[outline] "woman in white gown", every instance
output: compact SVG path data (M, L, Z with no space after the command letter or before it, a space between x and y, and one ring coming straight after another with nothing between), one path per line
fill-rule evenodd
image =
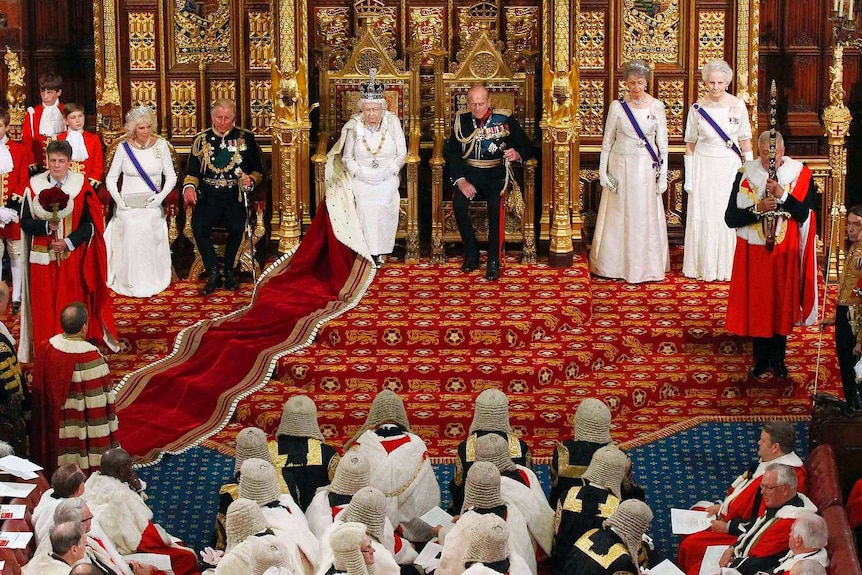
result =
M126 139L118 145L106 179L106 186L116 205L115 212L105 231L108 265L108 285L115 293L132 297L149 297L167 289L171 279L171 257L166 224L162 204L175 185L177 178L169 145L165 139L156 136L157 121L150 107L141 106L133 109L127 114L125 123ZM122 192L117 186L122 174Z
M360 85L359 114L354 115L343 127L339 141L330 152L326 169L327 191L327 207L336 237L359 254L374 261L377 266L382 266L385 260L384 255L392 252L399 221L400 201L399 189L400 173L407 154L405 137L397 115L387 111L383 85L375 80L376 71L372 69L370 81Z
M669 256L666 220L662 195L667 188L668 131L664 104L646 93L650 70L643 60L633 60L625 65L624 80L629 92L625 97L611 103L606 121L599 168L600 182L603 188L589 259L591 272L599 276L623 279L630 283L661 281L669 269ZM637 133L634 122L640 128L643 138Z
M727 92L733 74L729 65L721 60L713 60L702 68L702 77L708 91L689 111L685 132L686 150L684 158L685 175L684 188L688 194L687 215L684 250L683 274L688 277L706 281L730 281L736 241L736 231L725 224L724 214L737 172L742 164L740 152L747 161L753 159L751 126L745 103ZM722 134L711 124L710 119L720 129Z

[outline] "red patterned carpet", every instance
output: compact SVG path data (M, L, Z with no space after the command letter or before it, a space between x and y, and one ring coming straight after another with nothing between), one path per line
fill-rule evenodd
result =
M814 382L819 336L816 328L797 329L789 340L787 380L747 378L751 344L722 329L727 284L695 282L679 275L680 252L676 253L674 270L663 283L636 285L591 278L582 259L566 270L506 262L502 280L490 285L478 274L461 274L459 259L443 265L393 263L380 270L359 305L322 328L313 344L280 360L275 380L238 402L232 421L204 444L232 454L234 433L244 425L257 425L272 433L277 426L282 402L299 391L316 397L323 431L333 444L341 444L362 424L374 393L385 386L404 394L414 430L428 442L436 459L446 459L469 428L473 398L488 386L500 387L509 395L513 426L526 438L538 457L548 456L555 440L571 433L571 417L581 397L601 397L614 411L615 436L632 446L675 431L700 418L807 416ZM170 353L179 330L205 318L213 319L246 306L253 292L248 284L235 294L223 290L208 298L198 296L199 283L177 282L160 295L146 300L116 297L115 309L123 350L108 357L115 380ZM818 390L841 394L831 329L824 335ZM164 427L179 423L177 414L151 413ZM173 403L186 392L179 385L169 394ZM190 432L183 441L189 445L205 438ZM5 324L17 332L17 321L6 313ZM229 361L231 349L215 350ZM208 427L210 434L222 425Z

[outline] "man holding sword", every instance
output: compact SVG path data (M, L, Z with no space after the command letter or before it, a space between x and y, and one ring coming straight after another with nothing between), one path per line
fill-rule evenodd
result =
M183 190L184 203L194 207L191 225L196 243L207 273L207 281L201 293L207 296L223 285L227 290L237 290L238 284L235 267L247 221L247 202L244 194L252 192L264 179L262 158L253 134L249 131L234 125L237 107L233 101L226 99L217 99L211 107L212 128L196 135L191 147ZM210 234L213 227L219 222L228 232L224 263L224 281L218 267L217 257Z

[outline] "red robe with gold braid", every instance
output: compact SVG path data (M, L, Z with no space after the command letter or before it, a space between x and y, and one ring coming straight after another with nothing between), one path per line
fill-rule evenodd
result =
M41 170L45 168L45 149L47 145L47 137L39 132L42 115L44 108L41 103L33 107L28 107L22 130L22 135L21 142L29 152L30 170ZM62 114L64 106L62 102L58 102L58 109Z
M82 162L71 161L70 166L70 170L84 175L91 187L95 189L102 185L105 176L104 157L104 151L103 144L99 136L83 129L82 133L84 144L87 150L88 158ZM67 140L68 131L57 135L58 140Z
M87 339L103 340L111 349L118 349L111 305L111 296L106 284L107 270L107 258L103 236L104 228L101 207L95 193L80 174L69 172L62 188L70 198L67 208L60 213L60 226L57 232L58 238L67 238L82 226L82 218L86 210L89 222L83 225L93 225L92 233L87 241L60 255L60 265L57 264L55 253L50 248L51 236L45 233L44 222L51 218L51 213L39 204L38 195L51 187L46 173L32 177L26 196L27 203L22 220L24 231L32 234L30 253L29 305L31 334L22 328L21 349L26 346L30 349L62 330L59 321L61 310L70 303L80 301L86 305L90 318ZM30 232L27 225L34 225L40 233ZM22 358L20 349L19 356L23 361L30 361L28 354Z
M21 144L10 139L5 142L12 158L13 168L11 172L0 175L0 205L20 212L24 191L29 182L29 157L26 148ZM5 238L9 240L20 240L20 224L16 222L11 222L4 227L0 228L0 238Z
M805 221L787 218L779 221L773 250L766 250L762 221L748 210L765 197L766 171L758 160L746 162L743 173L737 178L725 218L731 226L737 228L737 242L727 307L726 328L737 335L767 338L777 335L789 335L794 325L811 325L817 318L816 262L814 244L816 224L813 212L805 206L809 214ZM812 187L812 174L807 166L786 156L776 175L778 182L784 186L790 197L782 208L786 210L805 204ZM734 213L747 212L751 223L737 227L729 220Z
M116 434L118 424L114 406L115 396L106 360L96 347L78 337L58 334L43 342L37 347L32 386L34 408L33 413L32 448L34 457L50 474L56 467L69 463L76 463L84 470L94 471L99 468L102 454L110 448L119 446Z
M792 466L796 474L799 493L806 493L806 469L803 462L793 451L768 462L760 461L735 479L729 488L718 513L718 519L730 523L748 521L763 514L766 508L760 492L760 484L766 468L770 463L778 463ZM708 530L685 536L680 543L677 560L677 565L685 572L699 572L702 559L707 547L719 545L733 545L737 539L737 535L726 533L716 533Z

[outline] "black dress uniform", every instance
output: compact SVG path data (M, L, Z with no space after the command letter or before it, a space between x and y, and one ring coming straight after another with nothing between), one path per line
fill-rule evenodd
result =
M557 572L564 575L639 575L639 569L631 557L621 537L608 528L591 530L578 539L572 548L562 569Z
M340 458L335 448L315 438L280 435L277 438L277 453L272 454L275 467L279 469L292 496L304 513L306 511L318 488L330 485Z
M217 258L210 234L213 227L220 221L228 231L228 239L225 251L225 264L226 288L235 290L237 286L234 273L234 262L242 241L248 215L239 185L241 172L250 176L256 188L264 179L262 158L252 132L234 126L227 134L220 134L213 128L197 134L192 143L187 172L183 186L193 186L198 194L198 200L192 216L192 228L195 240L208 276L208 282L204 292L208 293L221 285L221 276L218 269Z
M552 507L556 507L557 502L561 495L573 487L585 485L581 477L588 467L595 452L608 444L570 439L557 444L553 454L550 468L551 480L551 488L549 500Z
M534 157L535 149L516 119L508 110L491 110L485 119L478 119L468 110L459 111L454 121L451 135L445 146L444 153L448 169L448 176L453 187L453 208L460 235L464 243L465 261L465 272L478 266L479 252L475 232L468 213L470 200L455 186L460 179L465 179L477 189L476 199L486 200L488 209L488 256L489 274L494 263L498 270L505 220L502 216L503 203L501 197L506 178L504 155L506 149L513 148L520 154L522 162Z
M527 444L512 432L507 434L496 431L476 431L457 446L457 455L455 472L452 480L449 485L452 502L452 508L455 514L460 514L464 499L464 482L471 466L476 461L475 452L475 442L478 437L491 433L495 433L506 439L509 443L510 458L517 465L532 468L532 460Z

